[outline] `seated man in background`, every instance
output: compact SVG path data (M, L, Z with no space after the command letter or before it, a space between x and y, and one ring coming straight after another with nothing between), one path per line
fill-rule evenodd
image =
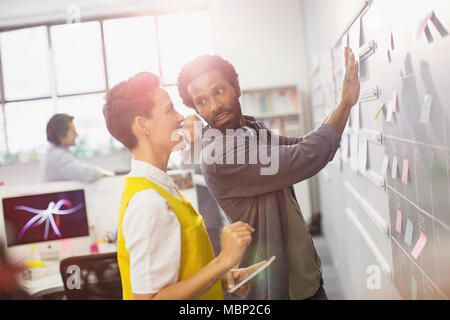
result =
M182 161L181 168L186 169L193 169L195 173L194 179L196 186L198 202L198 207L199 213L203 216L206 228L208 233L216 256L220 253L220 236L223 228L229 224L228 219L220 209L216 201L210 194L205 181L202 175L200 165L200 158L202 147L199 130L204 126L200 118L193 114L186 117L183 126L185 133L185 140L187 147L182 154Z
M47 140L51 143L41 164L41 172L42 178L45 182L49 182L71 180L86 183L94 182L102 177L110 176L114 176L114 173L85 163L75 158L73 154L70 152L69 147L75 145L76 139L78 135L73 122L73 117L66 114L56 114L48 121L46 129Z

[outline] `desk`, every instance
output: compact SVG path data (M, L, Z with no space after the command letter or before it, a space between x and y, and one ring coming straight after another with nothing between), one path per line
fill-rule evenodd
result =
M52 261L45 261L46 266L34 268L30 271L32 275L32 279L28 280L23 280L24 276L20 274L19 282L22 287L30 296L34 296L36 297L58 292L64 292L64 287L60 273L59 268L59 260Z
M65 256L58 259L44 261L45 265L46 266L29 269L32 275L31 280L24 280L22 275L20 275L18 281L22 288L31 296L36 297L40 297L52 294L60 293L64 293L64 286L60 272L60 261L69 256ZM103 244L100 248L99 253L116 252L117 248L116 244ZM77 254L73 254L70 256L77 256Z

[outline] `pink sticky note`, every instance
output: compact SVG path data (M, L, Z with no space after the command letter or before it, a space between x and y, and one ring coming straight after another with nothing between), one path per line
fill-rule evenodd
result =
M403 163L403 167L402 182L404 184L408 184L409 168L409 162L406 158Z
M402 212L399 210L397 210L397 214L396 227L396 231L401 234L402 230Z
M388 33L388 44L389 50L394 50L394 46L393 33L394 32L390 31Z
M95 244L91 245L90 248L90 252L91 254L95 254L99 253L98 246L96 242Z
M427 241L427 236L423 233L421 232L419 239L416 244L412 252L412 256L415 258L413 259L417 259L420 254L425 246Z
M397 112L398 110L398 97L397 92L394 92L393 101L393 107L392 105L393 112Z
M72 252L72 239L63 239L59 241L60 247L60 252L64 253L71 252Z

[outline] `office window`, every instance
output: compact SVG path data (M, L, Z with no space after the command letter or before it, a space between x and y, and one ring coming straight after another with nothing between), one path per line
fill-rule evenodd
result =
M124 149L121 143L110 136L105 126L102 110L104 102L103 98L109 88L137 73L147 71L157 74L162 78L162 85L169 93L177 110L185 117L195 112L183 105L176 87L177 76L183 64L199 55L212 52L209 16L207 12L192 13L110 19L74 24L52 25L17 30L0 33L1 48L0 55L3 69L4 113L5 126L0 114L0 161L8 162L36 160L44 153L46 144L45 126L49 118L57 112L73 115L79 136L79 142L75 149L76 156L89 156L114 152Z
M109 151L112 139L106 127L102 111L104 103L104 93L95 94L75 96L59 98L56 103L56 109L58 113L65 113L74 117L74 124L79 135L78 140L79 155L91 156L100 153L105 153Z
M5 136L4 117L3 116L3 107L4 106L0 105L0 164L4 162L4 159L6 155L7 151L6 141Z
M127 79L137 73L147 71L159 75L159 65L154 17L137 17L135 18L130 18L107 20L103 22L105 46L106 51L109 85L111 87L123 80Z
M47 97L51 96L51 91L49 74L48 41L47 31L46 27L38 27L1 33L0 35L1 55L5 96L5 100L14 100Z
M41 153L45 152L46 142L46 125L51 116L54 114L54 102L50 99L28 101L8 103L5 106L5 114L7 122L6 126L8 139L9 151L11 154L24 153ZM19 159L23 161L28 159Z
M57 83L58 95L83 93L99 91L104 91L106 88L102 46L102 42L100 26L100 22L94 22L59 25L50 27Z
M198 12L194 13L163 15L157 17L161 56L162 77L165 84L176 84L179 71L184 64L189 61L200 55L212 53L212 48L210 28L209 15L207 12Z

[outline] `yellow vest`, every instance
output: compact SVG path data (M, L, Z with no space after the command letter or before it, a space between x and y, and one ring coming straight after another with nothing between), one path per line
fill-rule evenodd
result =
M126 249L122 226L125 212L129 202L135 193L148 189L154 189L163 197L168 201L169 207L176 215L180 223L181 239L181 252L179 274L178 281L181 281L193 275L214 259L214 253L202 217L187 200L183 197L181 193L176 189L182 200L175 197L155 183L145 178L135 177L127 177L125 180L125 186L122 195L119 214L118 233L118 262L121 276L124 300L133 300L133 295L131 286L129 254ZM197 299L201 300L224 300L221 281L218 281L216 284Z

